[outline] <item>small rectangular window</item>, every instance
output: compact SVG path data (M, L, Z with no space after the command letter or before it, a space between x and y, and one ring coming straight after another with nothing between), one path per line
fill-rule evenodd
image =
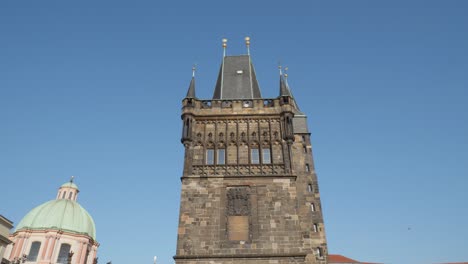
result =
M209 165L213 165L214 163L214 150L212 149L207 149L206 156L206 164Z
M71 192L69 192L69 196L68 199L71 200L72 198L73 193Z
M271 153L269 148L266 148L262 149L263 160L263 164L270 164L271 162Z
M303 149L304 153L307 153L307 146L303 146Z
M316 254L319 258L323 258L323 252L322 248L318 247L317 249L316 247Z
M224 165L225 163L225 149L218 149L217 152L217 164Z
M312 193L313 192L313 188L312 184L308 184L307 189L309 193Z
M251 163L254 164L258 164L260 163L259 156L259 149L257 148L252 148L251 151Z
M306 164L305 167L306 172L310 172L310 165L308 164Z
M312 212L315 212L316 211L315 204L313 203L311 203L310 206Z
M318 232L318 226L315 222L313 225L313 232Z

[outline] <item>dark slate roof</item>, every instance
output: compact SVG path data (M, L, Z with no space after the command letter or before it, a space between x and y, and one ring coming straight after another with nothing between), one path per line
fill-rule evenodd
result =
M227 56L223 58L215 88L213 99L248 99L261 98L260 88L257 80L254 68L249 55L241 55L239 56Z
M296 114L293 119L293 129L294 133L309 133L309 132L307 124L307 118L305 115L301 114Z
M295 100L288 83L287 76L286 74L283 78L283 75L281 75L280 78L280 97L283 96L288 96L292 98L293 98L293 105L296 109L300 115L305 115L301 112L296 100Z
M286 82L283 76L284 75L280 75L280 96L288 96L292 97L292 95Z
M187 93L186 98L196 98L195 93L195 77L192 77Z

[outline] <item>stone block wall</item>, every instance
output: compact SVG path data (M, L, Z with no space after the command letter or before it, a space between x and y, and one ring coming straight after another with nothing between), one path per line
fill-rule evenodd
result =
M279 99L253 100L249 107L243 107L243 101L203 101L191 99L189 106L185 99L182 118L184 122L182 142L185 147L184 173L182 177L182 186L177 249L175 259L177 264L278 263L326 263L327 250L324 226L317 180L313 163L309 133L294 133L291 120L298 111L291 105L281 103ZM217 155L219 148L225 153L224 163ZM254 161L252 149L258 149L258 162ZM216 156L211 163L206 155L208 151ZM264 149L271 154L270 159L264 156Z

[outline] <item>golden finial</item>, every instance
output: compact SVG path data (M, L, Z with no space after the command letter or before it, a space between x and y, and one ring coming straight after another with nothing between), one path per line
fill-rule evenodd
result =
M250 55L250 37L246 36L248 37L245 37L245 41L247 48L248 55Z
M227 43L228 39L224 38L222 40L223 53L223 57L227 56L226 55L226 51Z

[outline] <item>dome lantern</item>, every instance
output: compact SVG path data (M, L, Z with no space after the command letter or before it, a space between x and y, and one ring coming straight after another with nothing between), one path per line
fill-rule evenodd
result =
M75 201L77 200L77 196L79 192L78 186L77 185L73 183L74 177L75 176L71 176L70 181L61 185L61 186L58 191L56 199L58 200L61 199L65 199Z

